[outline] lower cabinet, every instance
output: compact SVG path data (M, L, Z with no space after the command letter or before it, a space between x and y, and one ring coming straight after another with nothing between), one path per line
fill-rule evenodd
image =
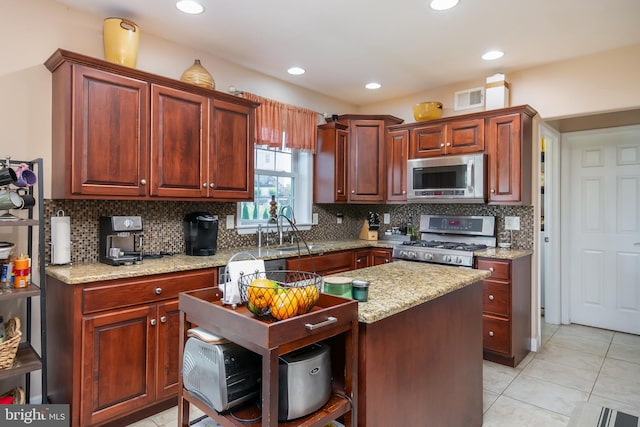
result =
M179 377L180 318L178 293L212 286L216 281L216 272L213 268L200 271L166 274L133 279L125 279L70 285L49 276L48 297L53 300L47 308L47 320L50 326L47 353L52 355L48 380L51 390L50 403L71 403L71 427L100 425L114 422L165 401L170 401L177 396Z
M483 351L484 359L514 367L529 353L531 342L531 255L511 260L478 257L475 268L491 271L492 275L483 281Z
M322 276L334 274L352 270L354 262L352 249L351 250L340 251L308 256L288 258L286 261L286 270L297 270L310 272L314 272Z
M354 269L369 267L382 264L388 263L392 261L392 248L366 248L364 249L358 249L354 250Z

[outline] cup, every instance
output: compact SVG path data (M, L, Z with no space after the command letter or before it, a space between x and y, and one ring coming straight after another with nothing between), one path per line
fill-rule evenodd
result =
M16 209L29 209L35 206L36 201L34 197L32 195L28 194L23 194L25 195L19 195L20 199L21 198L22 202L21 206Z
M19 187L29 187L33 185L37 182L37 177L35 173L29 169L26 164L21 164L16 170L15 174L17 178L15 184L15 185Z
M368 293L369 281L359 280L353 280L352 285L352 293L354 299L365 303L368 299Z
M0 192L0 210L20 209L23 204L23 199L14 191L8 191L4 190Z
M6 167L1 169L0 170L0 186L3 186L14 183L17 179L17 177L16 173L12 168Z

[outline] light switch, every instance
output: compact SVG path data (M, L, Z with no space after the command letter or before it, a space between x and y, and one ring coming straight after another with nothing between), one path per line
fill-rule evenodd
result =
M505 230L516 230L516 231L520 230L520 217L514 216L505 216Z
M390 224L390 213L384 213L383 216L383 223L386 224Z
M312 216L312 223L313 225L317 225L319 222L318 213L313 213Z
M226 229L229 230L234 229L235 227L235 219L234 215L227 215L226 218Z

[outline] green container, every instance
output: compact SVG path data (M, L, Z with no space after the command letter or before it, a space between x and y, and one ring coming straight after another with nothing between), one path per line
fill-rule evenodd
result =
M323 291L324 293L351 299L352 297L352 278L337 276L323 278L324 284Z

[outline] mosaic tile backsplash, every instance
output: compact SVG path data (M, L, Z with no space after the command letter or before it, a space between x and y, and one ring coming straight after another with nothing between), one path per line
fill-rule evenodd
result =
M71 218L71 258L73 263L94 262L98 260L98 224L100 216L121 215L134 215L142 217L144 232L144 243L143 248L146 253L156 253L162 251L180 253L185 251L183 225L183 218L188 213L198 211L208 212L219 216L218 249L225 249L246 246L257 246L256 234L240 235L234 230L226 230L224 218L228 215L236 215L236 203L149 201L58 200L45 200L45 242L51 241L50 217L61 210ZM313 212L318 213L319 223L301 234L306 241L357 239L364 220L369 212L386 213L390 214L391 224L382 224L380 234L392 227L404 227L411 215L416 233L419 227L419 218L421 214L460 215L488 215L496 217L496 230L498 242L510 242L515 249L533 249L534 215L532 206L447 205L425 204L381 205L331 205L313 205ZM510 233L504 231L504 216L520 216L520 230ZM337 213L343 214L343 224L336 224ZM46 245L46 260L50 261L50 246Z

